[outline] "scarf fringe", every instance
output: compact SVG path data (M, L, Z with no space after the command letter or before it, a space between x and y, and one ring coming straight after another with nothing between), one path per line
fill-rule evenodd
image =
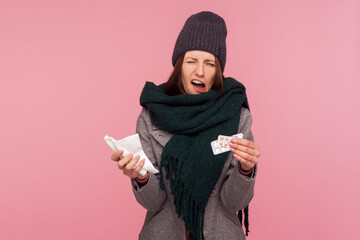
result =
M204 215L206 203L197 202L190 193L189 191L180 180L181 178L178 176L183 176L184 172L182 166L182 162L177 158L169 156L163 156L165 161L161 161L160 166L160 186L162 190L165 190L165 186L163 180L163 173L162 168L164 168L166 172L166 177L170 182L171 192L174 198L174 202L175 208L179 218L180 218L184 221L185 225L189 230L192 240L204 240L203 231ZM177 176L176 178L173 176Z
M244 223L246 232L246 236L248 236L249 228L249 220L248 216L249 206L246 206L243 210L239 210L238 213L238 218L242 227L243 224L242 223L243 216L242 211L244 211Z

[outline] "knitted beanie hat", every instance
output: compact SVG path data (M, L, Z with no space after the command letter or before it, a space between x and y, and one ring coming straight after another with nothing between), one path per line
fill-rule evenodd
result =
M227 31L225 22L223 18L216 14L208 11L203 11L190 16L186 21L177 39L174 49L172 57L172 63L174 67L179 56L183 53L190 50L201 50L209 52L215 55L219 59L222 71L224 71L225 64L226 60L226 41Z

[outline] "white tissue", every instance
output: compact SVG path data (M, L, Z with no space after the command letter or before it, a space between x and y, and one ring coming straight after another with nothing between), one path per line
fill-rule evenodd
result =
M145 176L147 171L151 173L155 174L159 172L152 164L150 160L148 158L143 151L138 134L134 134L134 135L129 136L120 140L115 140L115 139L111 137L106 135L104 139L110 148L115 152L119 150L123 150L124 151L123 156L130 155L128 154L133 154L134 157L139 156L140 156L140 160L145 158L145 163L143 167L139 173L140 175ZM140 161L133 167L133 169L137 167Z

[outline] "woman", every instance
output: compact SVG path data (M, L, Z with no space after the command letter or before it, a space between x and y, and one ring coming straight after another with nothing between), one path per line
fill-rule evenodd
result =
M226 47L225 40L227 33L225 22L221 17L211 12L200 12L188 18L176 42L172 59L174 69L168 81L158 86L150 82L146 83L140 98L143 109L137 121L137 133L139 134L143 150L156 168L160 169L160 174L152 174L148 173L144 176L138 175L145 162L137 156L122 156L123 151L115 152L111 158L116 161L124 174L130 177L136 199L147 211L146 219L138 239L227 239L246 239L235 212L246 207L252 199L259 152L258 146L254 143L251 128L252 120L248 105L244 85L231 78L224 78L223 74L226 58ZM214 155L210 143L220 135L232 136L237 133L243 133L244 139L233 139L230 144L232 151ZM140 161L139 166L133 168Z

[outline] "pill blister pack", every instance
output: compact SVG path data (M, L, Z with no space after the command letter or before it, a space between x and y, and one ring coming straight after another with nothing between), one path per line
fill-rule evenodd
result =
M219 135L217 140L212 141L211 143L211 147L214 155L217 155L226 152L230 151L230 149L229 142L234 138L243 138L243 134L241 133L230 136L220 135Z

